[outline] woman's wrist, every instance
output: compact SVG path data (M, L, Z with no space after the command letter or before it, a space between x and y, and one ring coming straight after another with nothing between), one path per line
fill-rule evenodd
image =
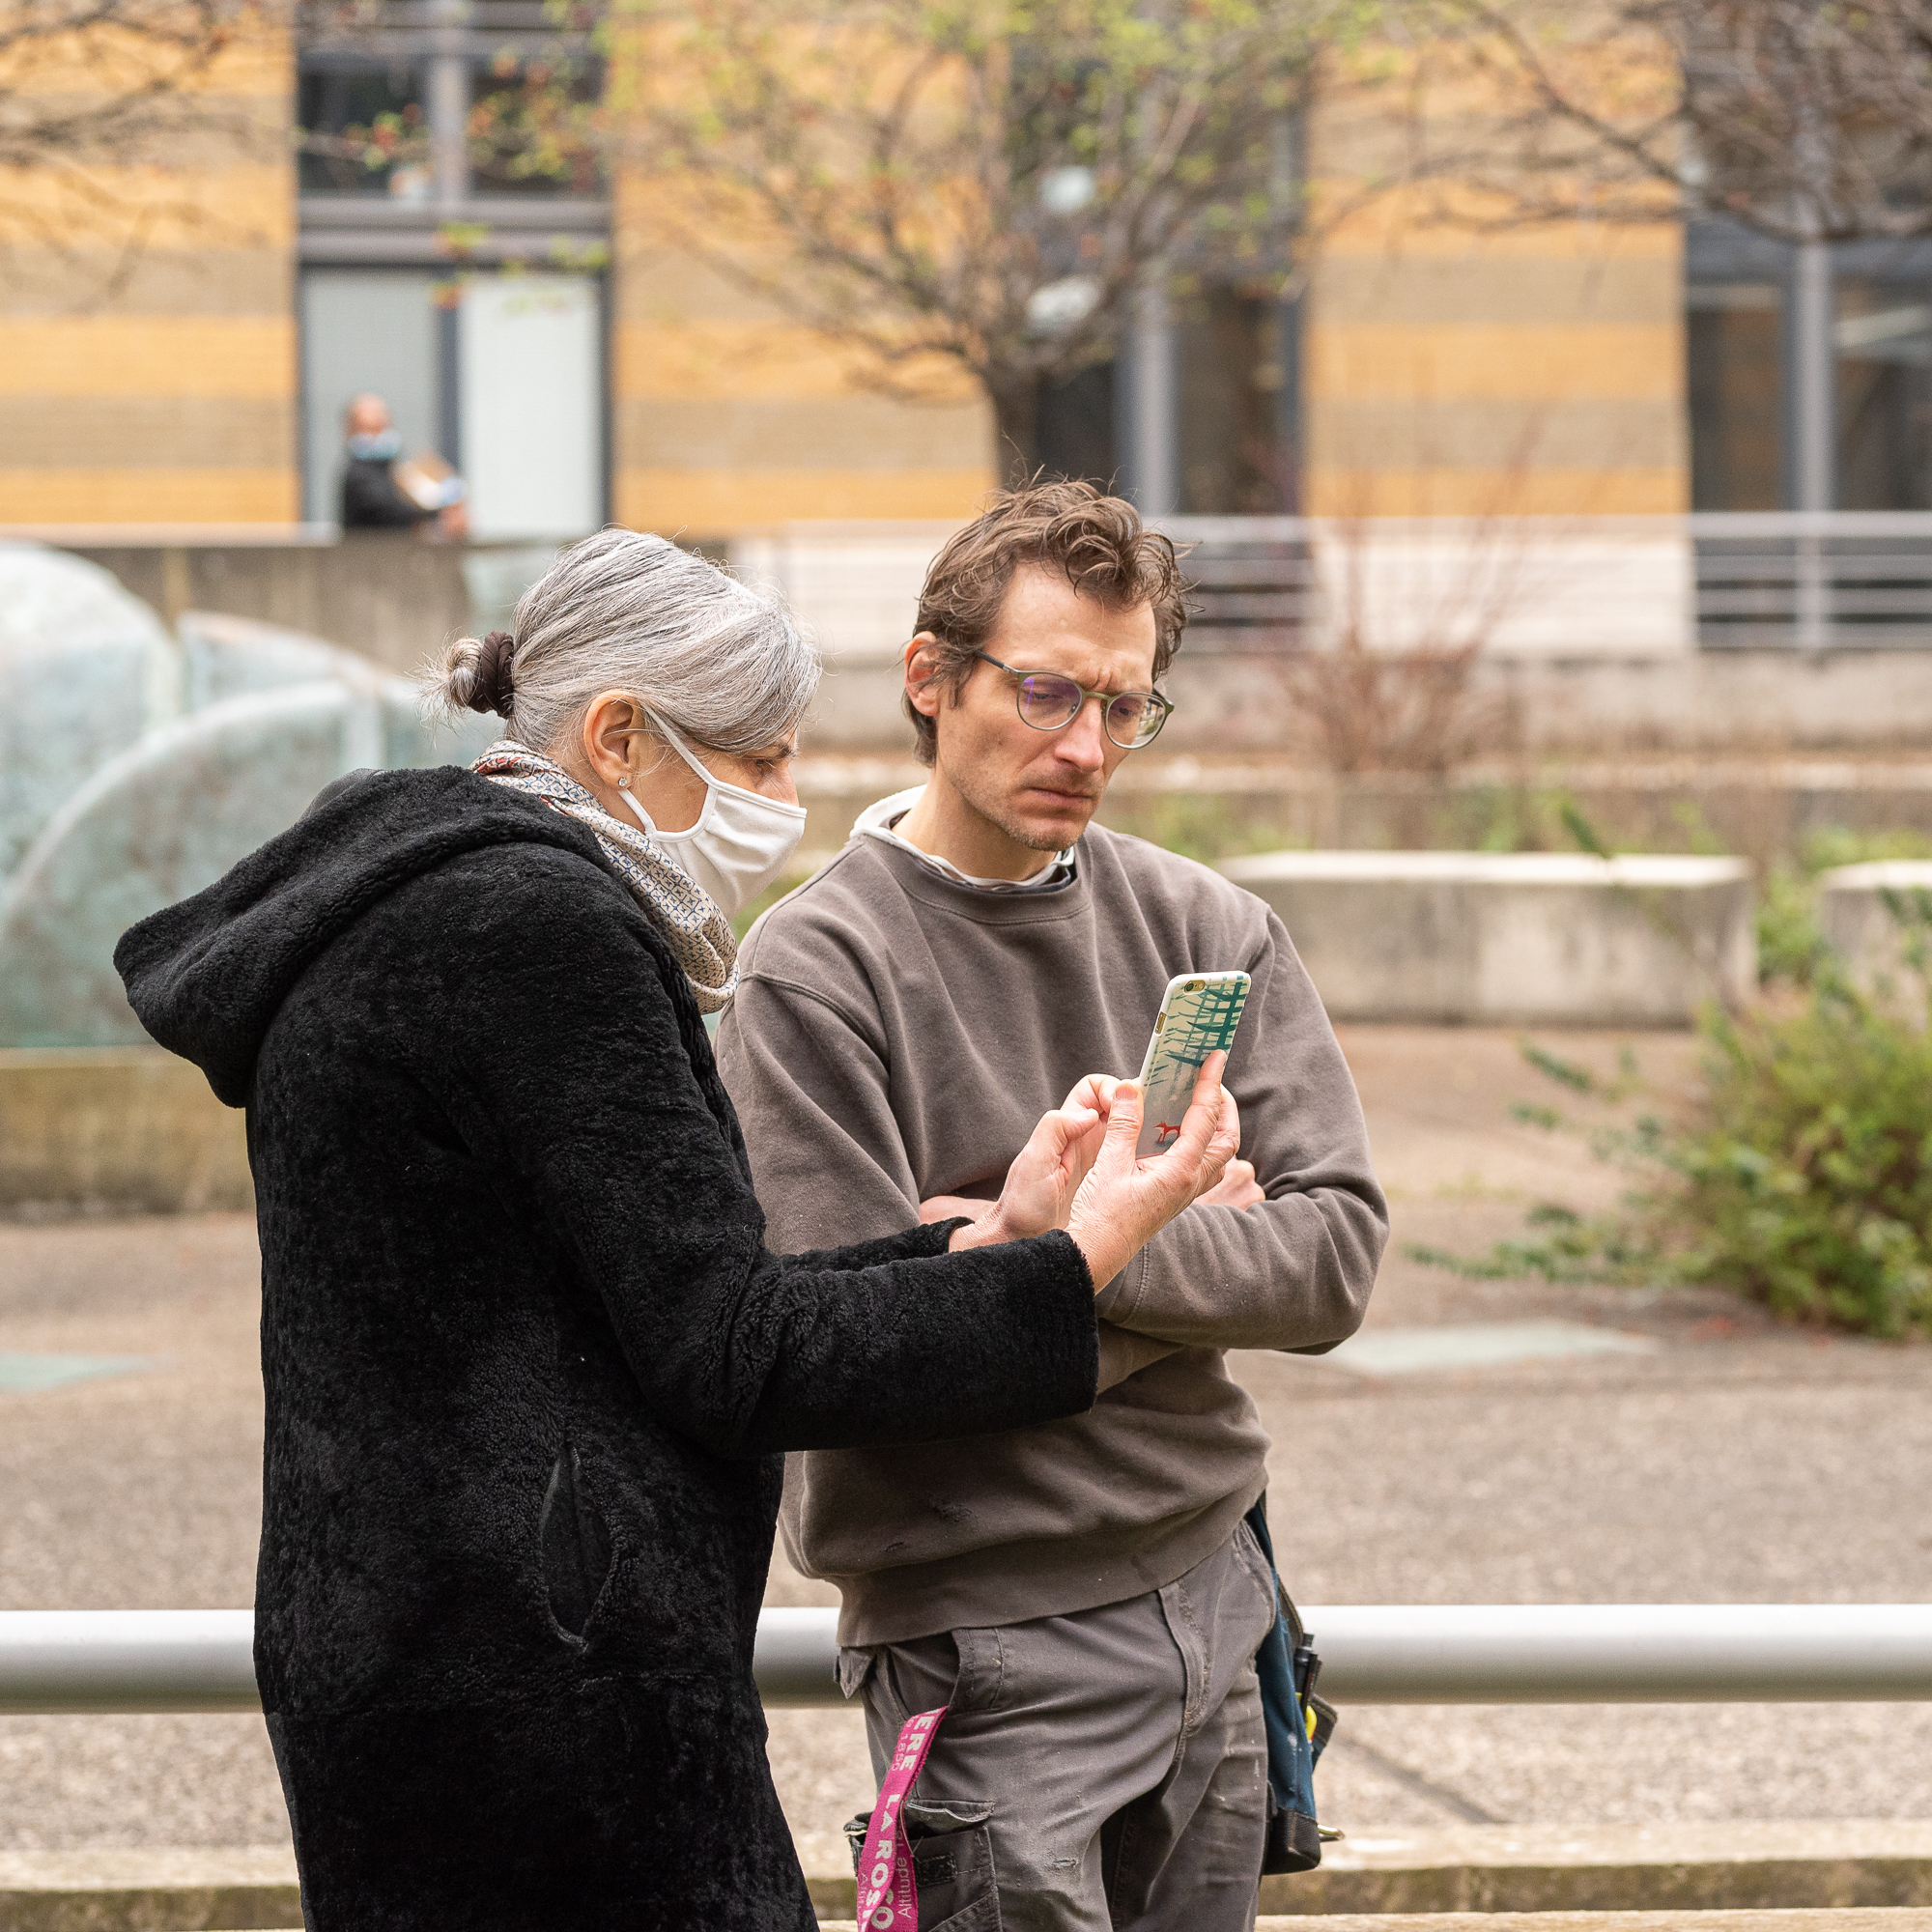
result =
M1122 1270L1131 1259L1135 1249L1124 1245L1113 1231L1075 1219L1069 1221L1066 1232L1078 1247L1087 1263L1094 1293L1098 1294Z
M1007 1223L998 1202L989 1205L987 1210L978 1218L954 1229L948 1244L949 1252L959 1252L967 1249L999 1244L1023 1236Z

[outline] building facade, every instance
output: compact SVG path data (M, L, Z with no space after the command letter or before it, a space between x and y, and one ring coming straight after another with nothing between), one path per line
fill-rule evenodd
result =
M437 450L466 474L477 537L555 539L612 521L706 539L801 519L958 518L1016 459L996 453L990 413L973 386L916 406L870 391L845 356L705 270L649 242L642 188L579 154L536 167L478 156L473 117L510 111L533 60L555 57L560 40L542 0L392 0L377 23L290 45L267 34L238 43L202 82L209 125L157 168L107 170L80 201L48 179L25 184L0 235L0 524L21 526L327 524L335 520L343 405L364 389L387 399L408 448ZM1837 251L1829 330L1793 330L1789 251L1718 228L1569 223L1488 238L1430 222L1390 194L1328 237L1301 298L1285 303L1237 285L1209 288L1143 319L1114 360L1042 396L1037 460L1050 469L1115 479L1152 510L1186 514L1581 515L1774 508L1817 500L1792 473L1792 397L1822 381L1835 405L1833 502L1843 508L1932 508L1932 260L1922 248ZM568 93L595 96L599 65L587 42L570 43ZM1328 134L1318 115L1309 141L1319 173Z

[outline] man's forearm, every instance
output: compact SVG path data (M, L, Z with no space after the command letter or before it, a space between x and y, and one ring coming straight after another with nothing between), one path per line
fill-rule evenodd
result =
M1296 1349L1334 1343L1352 1333L1363 1318L1386 1236L1386 1214L1379 1199L1339 1189L1286 1195L1247 1209L1196 1206L1156 1236L1098 1299L1102 1320L1139 1336L1178 1347Z

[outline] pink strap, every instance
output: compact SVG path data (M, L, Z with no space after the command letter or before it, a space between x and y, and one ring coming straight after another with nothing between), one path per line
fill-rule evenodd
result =
M858 1874L857 1921L860 1932L918 1932L918 1905L912 1855L900 1817L902 1806L922 1769L944 1713L943 1708L914 1715L901 1729L868 1826Z

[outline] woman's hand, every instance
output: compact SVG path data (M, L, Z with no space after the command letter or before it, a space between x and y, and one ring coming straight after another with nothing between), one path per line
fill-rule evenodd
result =
M1142 1117L1141 1093L1135 1082L1115 1085L1099 1151L1075 1196L1065 1228L1086 1256L1096 1293L1108 1283L1150 1237L1183 1208L1219 1183L1239 1144L1238 1112L1219 1083L1227 1055L1217 1050L1204 1063L1177 1140L1167 1151L1142 1160L1134 1155Z
M1115 1084L1091 1075L1078 1084L1061 1107L1042 1116L1024 1149L1010 1165L998 1201L990 1205L941 1196L921 1204L921 1218L923 1223L962 1211L979 1214L971 1226L955 1231L948 1246L953 1250L1031 1236L1065 1226L1076 1193L1099 1151L1107 1119L1105 1091Z

